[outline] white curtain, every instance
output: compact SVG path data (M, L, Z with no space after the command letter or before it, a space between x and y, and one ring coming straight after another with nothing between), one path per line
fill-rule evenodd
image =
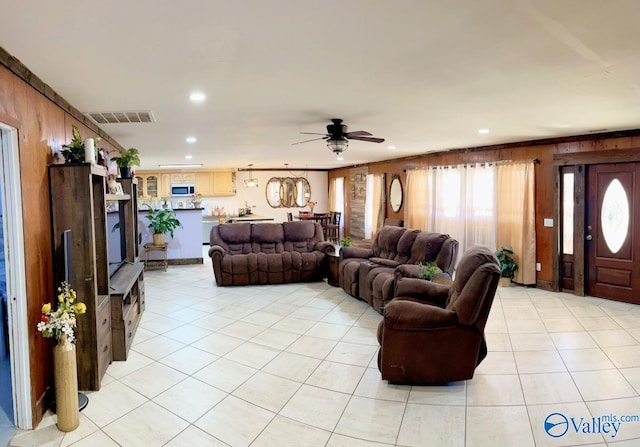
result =
M381 174L368 174L366 178L365 218L364 227L365 235L365 239L371 239L381 226L384 218L385 199L384 188L384 176Z
M409 205L405 209L406 227L448 234L459 241L459 256L468 248L474 245L484 245L494 248L496 244L496 202L494 185L496 174L496 167L492 165L477 165L443 166L420 170L407 171L407 196Z
M430 197L431 190L428 186L428 176L426 170L408 170L406 176L406 194L404 210L404 221L407 228L427 230L426 222L429 206L431 202Z
M535 170L533 162L516 162L500 164L497 169L497 184L502 186L499 190L497 204L498 223L497 228L497 246L509 245L514 249L515 259L519 266L514 279L516 283L527 284L535 284L536 280L535 264L536 260L535 204L535 183L534 178Z
M330 185L329 204L329 210L339 212L341 213L340 226L340 233L338 234L343 234L344 222L344 177L333 178Z

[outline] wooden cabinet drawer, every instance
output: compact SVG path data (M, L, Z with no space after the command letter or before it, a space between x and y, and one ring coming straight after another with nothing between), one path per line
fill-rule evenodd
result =
M112 359L112 349L110 299L107 297L100 305L97 310L96 317L97 353L98 369L101 378L103 377L106 370Z

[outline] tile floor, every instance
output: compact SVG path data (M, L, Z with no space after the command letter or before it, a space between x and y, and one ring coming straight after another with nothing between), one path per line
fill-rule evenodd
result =
M516 287L499 289L486 330L490 352L472 380L440 386L397 386L381 381L375 362L377 347L375 331L381 317L363 303L324 283L228 288L215 288L210 262L200 266L173 266L166 272L146 273L147 307L127 362L115 362L109 367L101 391L89 393L89 405L82 413L79 429L66 435L55 428L55 415L48 414L36 430L17 433L11 446L247 446L361 447L404 446L572 446L581 445L627 447L640 445L640 421L620 424L614 438L611 425L600 425L600 433L587 433L599 416L640 416L640 306ZM552 437L545 432L544 420L552 413L561 413L550 418L552 435L568 429L564 436Z

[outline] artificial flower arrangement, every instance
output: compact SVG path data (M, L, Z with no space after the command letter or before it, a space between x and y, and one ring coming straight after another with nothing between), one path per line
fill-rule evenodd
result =
M201 202L203 197L201 193L196 193L192 195L192 202Z
M58 342L62 339L62 335L66 335L69 342L75 342L74 328L76 327L76 316L86 312L86 306L83 302L75 303L76 297L76 291L72 289L67 282L63 282L58 289L57 306L53 312L51 303L47 303L43 305L41 311L42 313L41 320L37 325L37 330L42 333L44 337L55 337Z
M314 208L317 204L317 201L308 201L307 204L310 208Z

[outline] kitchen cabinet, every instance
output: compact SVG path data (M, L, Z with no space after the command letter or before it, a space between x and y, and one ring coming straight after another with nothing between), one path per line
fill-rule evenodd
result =
M171 174L167 173L164 173L160 175L160 197L167 197L171 196Z
M206 197L219 196L232 196L236 194L236 172L232 170L216 170L206 171L202 170L187 173L183 172L174 172L168 171L159 173L151 171L138 171L136 174L140 187L144 192L145 197L154 197L158 199L171 196L171 184L194 184L196 192L201 194Z
M138 180L138 197L158 198L160 190L159 186L160 182L159 177L159 173L147 173L141 174L139 173L135 176Z
M214 187L213 172L199 172L195 174L195 189L196 193L202 194L204 196L212 196L214 193Z
M232 171L213 171L213 195L236 195L236 173Z
M172 173L171 176L171 183L178 184L195 184L195 173Z

